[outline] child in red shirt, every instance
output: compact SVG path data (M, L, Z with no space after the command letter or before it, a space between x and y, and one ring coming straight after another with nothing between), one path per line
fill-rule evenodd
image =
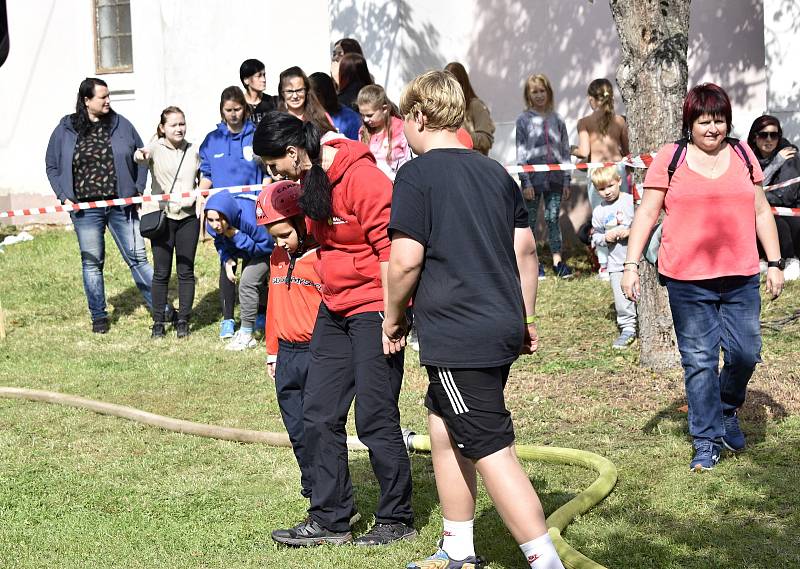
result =
M274 379L279 406L301 473L302 496L310 499L312 484L310 461L306 458L303 419L303 397L310 358L309 345L321 298L321 283L314 266L318 247L312 236L307 234L304 216L298 205L301 189L300 185L291 181L283 181L267 185L259 194L256 207L256 222L266 226L276 243L270 258L270 273L265 337L268 356L268 373Z

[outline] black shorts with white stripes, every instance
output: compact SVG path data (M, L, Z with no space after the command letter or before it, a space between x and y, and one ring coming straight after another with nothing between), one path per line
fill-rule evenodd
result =
M473 369L458 369L426 366L430 381L424 406L443 419L452 438L463 456L475 460L485 457L512 444L515 437L510 413L505 406L503 391L509 375L510 364L501 367Z

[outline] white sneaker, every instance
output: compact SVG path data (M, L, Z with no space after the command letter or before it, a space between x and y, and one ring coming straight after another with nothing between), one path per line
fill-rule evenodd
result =
M786 260L785 268L783 272L785 281L791 281L800 279L800 261L796 258L790 258Z
M256 347L257 343L255 339L253 338L252 333L244 333L239 329L234 335L230 342L225 347L226 350L233 351L242 351Z
M608 271L607 267L600 267L599 271L598 272L597 278L602 281L610 281L610 275Z

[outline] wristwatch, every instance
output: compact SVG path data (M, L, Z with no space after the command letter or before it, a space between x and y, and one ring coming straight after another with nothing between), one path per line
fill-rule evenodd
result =
M785 266L785 259L783 258L779 258L778 260L772 261L767 261L767 266L768 268L773 267L778 268L782 271L784 270Z

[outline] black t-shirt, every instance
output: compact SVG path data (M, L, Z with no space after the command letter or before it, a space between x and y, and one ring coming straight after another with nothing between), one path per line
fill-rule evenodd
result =
M528 228L528 215L519 187L500 164L475 151L463 149L434 149L408 162L399 169L394 184L389 232L400 231L425 246L425 259L414 301L414 312L420 345L420 360L422 364L458 368L486 368L508 364L518 357L524 334L524 308L514 247L514 228Z
M250 108L250 119L256 127L266 114L271 111L277 110L277 97L263 93L261 101L257 105L247 104Z

